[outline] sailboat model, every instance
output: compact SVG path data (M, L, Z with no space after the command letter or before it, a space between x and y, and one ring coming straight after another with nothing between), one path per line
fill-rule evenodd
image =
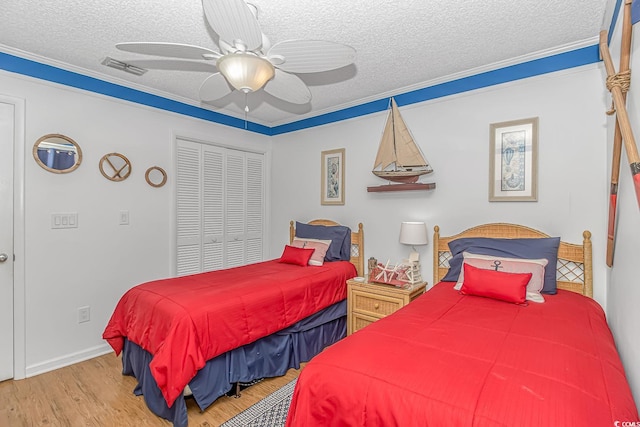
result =
M420 176L433 172L432 168L424 157L420 149L416 144L400 113L395 100L391 97L391 105L372 171L376 176L391 181L405 184L416 183ZM414 189L419 188L415 186L409 187L393 186L393 190ZM384 191L375 189L381 187L369 187L367 191ZM432 189L435 185L430 184Z

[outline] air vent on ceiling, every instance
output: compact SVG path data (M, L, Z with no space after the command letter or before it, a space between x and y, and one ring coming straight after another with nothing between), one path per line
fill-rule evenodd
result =
M147 72L149 70L139 67L114 59L110 57L106 57L102 62L102 64L110 67L130 73L135 75L140 76Z

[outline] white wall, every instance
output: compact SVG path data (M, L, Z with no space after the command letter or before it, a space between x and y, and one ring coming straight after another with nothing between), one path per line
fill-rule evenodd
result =
M619 179L617 225L613 268L610 272L610 280L607 292L607 310L609 323L615 338L618 350L625 367L627 377L634 393L636 405L640 408L640 344L640 280L638 276L638 261L640 257L638 246L640 239L640 212L631 175L627 156L623 148ZM628 112L636 141L640 141L640 90L638 77L632 73L632 82L627 100ZM622 22L620 17L610 45L616 70L618 70ZM615 122L614 116L608 120L608 131L607 162L609 166L607 175L609 181L612 156L612 145ZM633 40L630 69L640 70L640 58L636 53L640 47L640 40L636 36ZM635 24L634 32L640 28Z
M120 296L129 288L139 283L173 274L173 245L174 185L173 146L175 135L260 151L269 151L270 143L268 137L131 103L0 71L0 90L2 94L26 100L25 187L25 224L26 372L27 376L81 360L110 350L100 336ZM53 174L39 167L31 154L33 143L47 133L62 133L74 139L83 149L83 162L78 169L68 174ZM103 177L98 168L99 159L110 151L124 154L132 162L132 174L126 181L112 183ZM79 228L75 229L51 229L52 212L77 212ZM156 164L168 172L168 184L161 188L152 188L144 179L145 170ZM79 324L77 310L80 306L91 306L91 322ZM130 211L130 226L119 226L119 213L122 209Z
M315 218L330 218L355 228L362 221L365 232L365 256L382 260L400 261L411 249L398 243L400 223L407 220L425 220L430 230L437 223L443 235L452 235L477 224L489 222L509 222L525 224L570 242L581 243L583 230L587 229L593 232L594 264L594 296L604 307L606 298L605 240L608 185L606 181L606 121L602 73L597 64L546 75L401 108L406 123L434 170L425 181L437 183L437 189L425 192L368 193L366 187L385 183L371 173L386 114L382 113L275 137L273 141L272 256L280 256L286 237L286 229L290 220L306 221ZM535 116L539 117L539 196L537 202L488 202L489 124ZM320 151L346 147L346 204L342 206L320 206ZM431 244L420 248L424 276L431 282L432 272Z

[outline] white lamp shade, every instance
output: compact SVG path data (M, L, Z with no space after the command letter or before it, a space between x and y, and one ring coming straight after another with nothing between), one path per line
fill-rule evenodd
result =
M275 70L272 64L267 60L252 54L244 53L226 54L217 60L216 66L220 72L235 89L245 92L252 92L258 90L264 86L268 81L274 77Z
M413 246L418 245L424 245L428 244L427 228L425 222L402 222L400 232L400 243Z

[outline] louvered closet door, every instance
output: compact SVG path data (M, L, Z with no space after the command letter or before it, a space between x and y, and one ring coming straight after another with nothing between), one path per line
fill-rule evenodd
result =
M245 192L246 202L246 263L253 263L263 260L264 212L264 156L253 153L246 153L246 188Z
M176 272L178 276L196 273L202 271L202 230L201 217L202 213L201 145L183 140L178 140L176 150L177 167L176 172L176 210L177 225L176 230L177 259L176 263L177 267Z
M264 156L259 154L229 151L226 158L226 195L225 199L226 237L225 267L232 267L257 262L263 260L263 236L264 198Z
M233 267L245 264L245 218L246 214L245 201L245 178L246 174L245 161L245 153L230 151L226 157L226 188L225 207L226 229L226 252L225 263L227 267Z
M264 228L264 155L250 153L182 140L178 140L177 147L177 274L182 275L238 266L263 260Z
M219 269L224 267L224 178L225 173L224 164L224 150L220 148L206 145L202 145L203 161L203 213L202 217L204 234L203 239L203 271L209 271Z

